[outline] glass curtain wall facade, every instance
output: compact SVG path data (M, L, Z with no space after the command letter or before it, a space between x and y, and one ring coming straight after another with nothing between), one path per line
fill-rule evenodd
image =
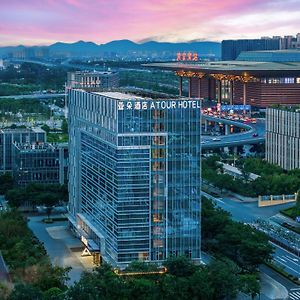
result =
M185 255L194 259L200 260L200 219L201 215L200 192L201 177L200 164L200 100L156 100L140 98L135 96L109 92L105 93L89 93L78 90L71 90L69 95L70 119L70 200L69 209L71 222L79 234L91 239L99 246L101 256L113 265L122 267L134 260L141 260L159 262L172 255Z
M32 129L1 129L0 132L0 172L11 172L13 169L15 158L14 153L15 143L31 143L46 142L46 132L39 128L34 128Z

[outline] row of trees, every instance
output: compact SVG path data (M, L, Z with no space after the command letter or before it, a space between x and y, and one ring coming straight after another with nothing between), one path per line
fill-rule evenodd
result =
M27 222L21 214L14 210L0 213L0 249L5 261L8 266L12 279L15 284L16 292L17 294L26 287L26 290L38 290L46 293L50 293L53 287L62 291L66 290L66 284L68 277L69 268L66 269L52 266L44 248L42 245L32 233L27 226ZM22 297L14 298L15 293L11 293L11 287L8 285L1 284L0 287L0 299L6 299L11 295L12 299L23 299ZM34 297L30 299L40 299Z
M207 265L196 266L188 259L184 257L172 258L166 261L167 273L159 275L120 276L115 273L111 266L104 264L93 272L83 273L79 281L67 289L64 283L65 275L65 270L61 270L60 276L51 281L16 285L8 299L13 300L84 300L88 299L93 300L114 300L124 299L149 300L164 299L177 300L201 299L205 300L212 299L234 299L239 291L243 292L249 295L254 296L259 293L259 285L256 276L245 274L240 274L240 269L232 262L228 260L215 260L211 264ZM143 263L139 263L128 267L132 270L146 269L148 267Z
M54 206L59 203L66 203L68 200L68 189L66 185L50 184L41 184L33 183L23 187L15 187L6 191L5 197L11 207L16 208L23 206L35 208L37 206L46 206L46 212L49 218Z
M50 67L32 63L22 63L19 69L16 69L12 66L0 72L0 82L15 84L20 84L25 86L30 87L31 91L52 89L57 90L63 90L65 81L67 73L67 69L60 67ZM24 91L20 91L16 90L15 92L24 93ZM10 90L10 94L17 94Z
M19 282L7 296L9 300L24 300L39 299L43 300L58 299L64 300L107 299L204 299L234 299L239 291L254 296L258 294L260 289L257 272L257 267L265 261L271 259L273 248L269 245L267 237L249 226L232 221L230 215L222 209L218 208L210 201L204 198L202 202L202 242L204 250L212 254L211 264L196 266L187 257L171 257L166 262L167 274L153 274L134 276L120 276L108 265L104 264L94 272L84 273L79 281L69 287L66 287L67 276L68 270L49 266L47 257L43 248L27 229L24 219L16 212L6 213L0 216L0 244L7 262L14 271L14 277L19 279ZM127 268L126 272L143 271L154 271L158 267L140 262L134 262Z
M241 178L233 178L232 176L223 173L223 169L221 165L217 163L221 158L216 155L208 158L202 161L202 177L221 189L226 189L245 196L256 197L259 195L268 195L293 194L300 188L300 170L285 171L279 167L270 164L258 158L249 158L238 161L238 165L242 171L243 177ZM249 180L249 173L251 172L260 175L260 177L253 181Z
M11 112L15 114L20 112L20 113L41 114L45 115L49 117L50 117L50 111L49 107L37 99L0 99L0 111L2 115L6 112Z
M202 205L202 243L203 249L211 253L215 256L225 256L234 261L245 273L255 273L259 265L271 259L273 250L272 246L268 242L268 237L263 233L258 231L249 225L233 221L230 214L222 209L215 206L210 200L203 198Z

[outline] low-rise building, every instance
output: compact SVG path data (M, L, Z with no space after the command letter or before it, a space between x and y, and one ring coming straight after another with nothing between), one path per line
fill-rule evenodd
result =
M218 162L222 167L224 173L234 177L241 178L247 178L247 180L253 181L260 177L260 176L254 173L244 173L238 168L229 164L221 163L223 162Z
M15 156L13 172L14 178L18 186L25 186L30 183L55 184L62 184L67 183L68 175L68 144L31 143L24 143L22 144L14 143L14 158Z
M0 172L11 172L13 168L15 158L14 153L15 143L42 143L46 142L46 132L39 128L26 129L22 128L16 129L0 129Z
M83 89L87 91L100 91L106 89L111 89L119 87L119 76L118 72L108 71L101 71L103 72L97 71L77 71L75 72L69 72L67 80L67 87L70 88Z

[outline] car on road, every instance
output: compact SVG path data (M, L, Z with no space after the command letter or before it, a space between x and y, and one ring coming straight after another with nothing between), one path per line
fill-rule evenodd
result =
M212 141L221 141L221 139L219 138L213 138Z
M255 133L251 136L256 137L258 137L258 135L259 134Z

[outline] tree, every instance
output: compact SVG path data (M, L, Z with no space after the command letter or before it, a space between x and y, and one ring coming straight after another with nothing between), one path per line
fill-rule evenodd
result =
M217 243L214 250L230 258L236 262L240 267L249 271L254 272L259 265L265 261L270 260L273 251L273 247L268 243L268 239L265 234L254 229L248 225L231 221L231 222L226 225L222 232L219 233L216 237Z
M299 211L300 209L300 188L297 192L296 207Z
M204 197L202 197L202 236L203 242L205 245L207 241L213 239L218 233L222 232L222 231L226 225L230 222L230 214L224 210L220 208L217 208L211 201Z
M260 285L259 280L258 280L256 275L252 274L242 274L244 275L240 275L239 282L239 287L240 291L246 294L251 296L253 300L260 292Z
M240 270L235 263L227 259L222 260L218 260L214 261L209 265L209 269L210 279L212 283L212 287L214 291L214 295L213 299L235 299L236 296L239 290L239 275Z
M196 267L195 266L192 262L191 260L184 256L181 256L177 257L173 256L169 258L168 258L165 264L169 274L179 277L186 277L191 275L196 271Z
M11 287L10 284L4 281L0 281L0 300L4 300L8 299L8 297L11 291Z
M44 300L63 300L64 298L63 291L60 289L56 287L53 287L48 290L44 292L43 297L44 295Z
M4 195L8 190L12 189L14 185L14 181L12 176L10 174L6 173L2 175L0 175L0 195Z
M8 190L5 195L5 199L9 202L9 205L16 208L22 206L26 200L26 192L24 188L13 188L15 189Z
M41 127L41 129L42 129L48 134L50 132L50 128L47 124L43 124Z
M33 285L38 288L43 292L47 291L53 287L60 289L62 291L66 290L67 287L66 284L69 279L68 274L71 269L71 267L64 268L57 266L53 266L49 263L47 263L39 266L35 277L36 277L34 282Z
M68 134L68 124L66 118L64 118L62 122L62 126L61 127L62 131L64 134Z
M212 282L210 273L209 266L204 266L206 267L202 267L198 270L191 276L189 280L190 298L193 299L202 299L204 300L209 299L213 299L213 297L215 293L215 289Z
M129 265L125 270L127 272L134 272L138 271L143 272L156 271L158 270L158 266L155 264L150 264L143 261L141 261L135 260L137 261L132 261Z
M134 278L128 281L129 295L129 299L144 300L148 300L159 299L159 291L157 286L154 281L143 278Z
M16 285L8 299L11 300L43 300L43 295L41 291L37 288L30 285L19 284L17 285Z
M54 205L56 205L59 201L60 200L57 195L50 192L44 192L46 193L39 194L35 199L37 205L44 205L46 208L46 212L48 220L49 219L53 209Z

